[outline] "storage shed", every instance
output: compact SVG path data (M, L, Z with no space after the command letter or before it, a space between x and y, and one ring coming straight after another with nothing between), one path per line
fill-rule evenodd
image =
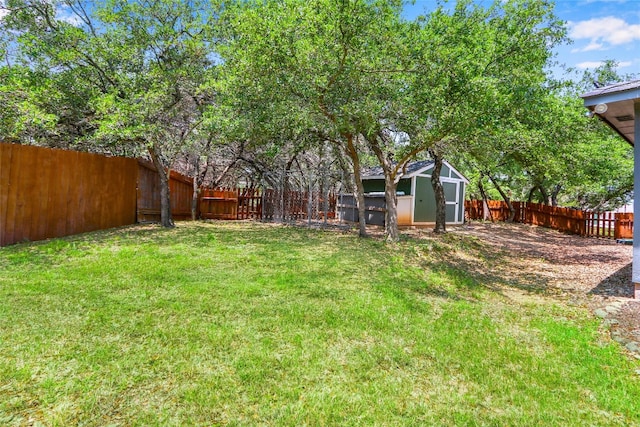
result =
M411 226L430 225L435 223L436 215L435 195L431 183L431 175L434 165L434 160L412 162L406 166L406 172L399 181L397 187L398 226ZM443 161L440 179L443 185L446 201L446 223L451 225L464 223L464 203L466 186L469 182L463 175L447 162ZM384 195L385 182L381 166L367 171L363 175L362 179L367 200Z

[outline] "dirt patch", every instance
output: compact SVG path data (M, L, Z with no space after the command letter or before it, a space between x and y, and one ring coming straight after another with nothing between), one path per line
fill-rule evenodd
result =
M613 298L633 298L633 289L631 281L632 246L621 245L610 239L588 238L565 234L545 228L520 224L492 223L474 223L453 230L451 232L475 236L496 249L510 253L514 276L524 275L538 279L543 278L543 282L550 291L555 287L566 292L596 296L606 299Z
M472 222L468 225L451 229L450 233L474 236L497 251L511 255L502 259L501 265L495 267L503 281L516 287L544 292L580 305L584 305L601 317L611 326L612 336L636 354L640 354L640 337L640 302L633 299L633 287L631 280L632 246L619 244L610 239L587 238L565 234L545 228L520 224Z

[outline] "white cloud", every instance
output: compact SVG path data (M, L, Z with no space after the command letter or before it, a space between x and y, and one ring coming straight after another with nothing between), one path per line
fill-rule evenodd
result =
M587 69L596 68L604 64L604 62L602 61L587 61L576 64L576 67L580 69ZM621 68L628 67L632 65L632 61L624 61L618 63L616 68Z
M589 46L603 45L601 49L605 47L605 44L610 45L618 45L630 43L636 40L640 40L640 25L628 24L625 20L612 16L599 18L583 21L568 23L570 31L569 36L575 40L579 40L586 39L590 40Z
M604 62L600 61L585 61L587 62L583 62L576 64L576 68L583 69L596 68L604 64Z
M594 42L590 42L586 47L578 49L574 49L570 52L573 53L578 53L585 52L602 50L606 50L605 46L601 43Z

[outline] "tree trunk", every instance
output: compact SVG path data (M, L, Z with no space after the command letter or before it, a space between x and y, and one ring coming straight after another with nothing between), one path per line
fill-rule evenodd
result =
M482 198L483 204L483 220L487 220L488 218L491 222L495 222L491 211L488 204L488 198L486 192L482 183L482 180L485 174L481 174L478 183L478 187Z
M193 188L191 206L191 213L192 221L195 221L197 219L197 215L199 196L199 185L198 181L195 177L193 180Z
M442 164L442 157L437 155L434 150L429 150L430 155L434 160L434 167L431 176L431 182L433 190L434 190L436 206L436 222L434 230L435 233L440 234L446 233L446 202L443 185L440 179Z
M562 187L561 185L557 184L554 188L551 194L551 204L553 207L557 207L558 205L558 201L557 199Z
M166 169L164 163L161 159L158 147L154 144L149 150L150 155L159 175L160 181L160 194L161 210L160 208L161 224L164 227L171 228L175 226L172 217L170 202L169 171L167 167Z
M354 143L354 139L353 135L347 135L347 153L351 159L353 167L356 195L359 218L358 217L359 227L359 237L367 237L366 224L366 214L364 192L364 187L362 182L359 157Z
M498 191L503 199L506 203L508 207L509 211L509 216L507 220L509 222L514 222L516 212L514 207L510 199L493 177L492 175L488 174L487 175L492 183Z
M386 156L378 142L384 139L384 135L380 134L367 136L368 144L374 152L383 170L385 182L385 233L387 241L392 242L398 242L399 237L397 206L397 187L400 164L394 165L389 156Z
M385 205L386 209L385 214L385 232L387 241L392 242L397 242L399 239L398 218L397 209L397 190L396 192L397 184L393 178L389 177L385 173Z
M198 216L198 204L199 200L200 186L201 186L208 167L208 161L206 162L205 167L205 171L203 172L200 171L200 158L197 154L193 165L194 171L192 178L192 192L191 209L191 213L192 221L196 220Z
M527 201L528 203L532 203L535 192L538 188L537 184L536 186L535 184L530 190L528 194Z
M545 188L541 185L538 186L538 187L542 196L543 202L543 204L548 205L550 204L550 198L548 193Z

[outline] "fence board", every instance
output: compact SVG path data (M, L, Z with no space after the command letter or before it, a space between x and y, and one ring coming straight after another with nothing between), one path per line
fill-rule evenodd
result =
M588 237L623 238L631 238L633 234L633 214L616 214L609 212L600 213L533 203L515 202L513 204L516 211L515 221L555 229L561 231ZM481 200L465 201L465 211L468 219L484 219L484 213ZM489 201L488 205L493 215L495 220L504 220L508 217L503 214L509 210L504 201ZM628 237L617 237L623 235Z
M24 167L23 162L23 155L24 151L16 150L12 150L12 164L9 185L9 198L8 203L6 236L9 243L11 243L22 240L22 231L24 227L21 217L23 218L22 211L23 202L18 193L20 189L18 182L20 178L19 173L20 169Z
M0 247L4 245L6 230L8 204L9 180L11 169L11 155L12 153L10 144L0 144Z
M39 240L135 223L135 195L137 171L136 159L112 158L93 154L13 144L0 143L0 247L27 240Z
M160 193L160 179L157 170L153 164L145 160L138 160L138 180L137 203L137 218L138 222L156 222L160 221L161 204ZM193 190L193 186L192 179L174 171L170 171L170 179L169 183L170 191L170 200L173 220L182 220L191 219L191 205Z
M76 177L76 168L65 167L62 162L62 155L67 153L56 151L52 155L56 165L54 173L48 177L53 182L58 179L58 185L51 185L50 188L55 188L59 191L48 191L52 201L50 212L58 212L49 219L47 230L47 237L52 237L59 233L64 236L71 234L75 227L74 220L74 215L67 215L73 204L73 199L71 195L74 190L80 192L83 190L74 187L79 184ZM77 155L69 153L67 155L77 160Z
M85 203L83 198L78 198L77 195L86 193L85 182L79 168L68 168L69 173L61 176L66 180L57 183L58 191L54 191L54 196L61 200L67 200L63 212L66 212L64 224L62 226L66 234L73 234L73 230L78 229L83 229ZM75 163L79 160L76 152L70 152L67 160ZM65 158L58 155L58 161L61 168ZM84 166L89 166L87 161ZM70 191L73 185L74 191Z
M201 190L200 214L203 219L212 219L233 220L238 219L238 206L239 200L237 191L232 189L216 188L206 189Z
M633 239L633 225L634 213L615 213L615 224L614 239Z
M54 179L55 164L54 161L53 156L46 156L40 159L39 166L41 179L40 188L41 197L39 197L39 203L37 209L37 215L34 219L33 224L35 225L36 229L32 231L32 235L46 236L50 234L51 227L46 219L47 213L50 208L50 204L54 199L51 194L51 184Z
M191 219L191 208L193 193L193 180L172 170L170 176L170 190L172 213L172 217L176 220L186 220Z
M19 163L20 161L18 152L13 150L14 145L4 144L0 144L0 150L4 151L3 159L4 163L1 170L5 171L5 175L3 179L2 191L4 194L2 198L5 204L4 215L4 219L0 218L0 223L3 227L1 234L3 238L2 241L2 246L16 242L15 235L16 226L12 226L15 224L15 212L17 208L17 193L18 186L14 184L18 178Z

